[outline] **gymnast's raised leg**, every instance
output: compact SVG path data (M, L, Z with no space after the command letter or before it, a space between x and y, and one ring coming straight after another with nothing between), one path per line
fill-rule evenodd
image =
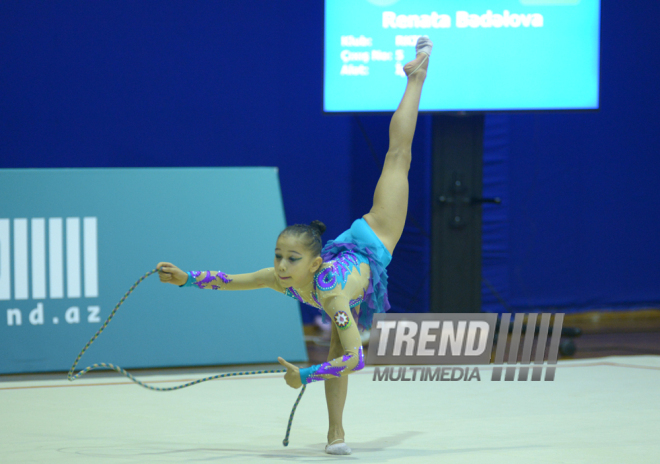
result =
M392 118L389 131L389 146L382 172L375 191L372 209L363 217L392 255L403 231L407 212L409 191L408 176L411 160L411 150L416 124L422 88L426 77L432 43L427 37L420 37L416 46L417 54L416 59L405 65L404 70L408 76L408 80L405 92L398 108Z
M408 173L411 161L411 150L413 137L415 130L422 87L427 73L428 61L433 43L426 37L421 37L416 46L417 57L404 67L408 80L403 98L391 121L389 133L389 148L381 176L376 187L372 210L363 217L391 254L403 232L407 212L408 198ZM342 415L347 394L348 375L338 378L324 381L329 416L328 447L325 451L334 454L350 454L350 450L344 443L344 431L342 423ZM344 353L337 330L333 324L332 328L329 360L340 356Z

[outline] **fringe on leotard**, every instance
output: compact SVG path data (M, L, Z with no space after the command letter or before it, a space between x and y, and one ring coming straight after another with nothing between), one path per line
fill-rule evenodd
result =
M365 292L364 298L360 308L359 316L356 319L360 331L371 329L373 313L380 313L388 311L391 307L388 299L387 288L388 277L386 268L378 259L377 254L372 251L369 246L361 246L357 243L337 242L331 240L323 247L321 255L325 263L326 262L333 260L342 252L347 251L361 255L368 260L371 273L369 281L369 285ZM323 310L322 312L324 322L329 319ZM353 315L355 319L355 313Z

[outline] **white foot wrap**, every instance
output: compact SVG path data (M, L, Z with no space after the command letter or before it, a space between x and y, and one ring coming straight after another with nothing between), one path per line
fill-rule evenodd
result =
M419 56L419 53L423 53L426 55L417 65L412 71L407 71L404 66L404 70L408 76L412 76L428 59L430 55L433 46L432 42L428 36L420 36L416 44L416 56Z
M416 44L416 54L421 52L426 54L430 56L432 51L433 43L428 36L420 36Z
M326 445L325 450L326 454L337 455L350 455L352 451L345 443L337 443L333 442L333 444Z

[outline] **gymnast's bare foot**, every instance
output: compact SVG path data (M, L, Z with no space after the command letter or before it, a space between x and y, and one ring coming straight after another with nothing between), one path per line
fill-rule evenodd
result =
M404 71L408 77L415 75L424 78L428 67L428 59L430 56L433 45L432 41L426 36L420 36L416 45L416 58L404 66Z

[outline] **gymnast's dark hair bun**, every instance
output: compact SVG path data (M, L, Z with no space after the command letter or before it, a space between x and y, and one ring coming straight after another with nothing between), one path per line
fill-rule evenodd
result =
M315 220L310 223L310 226L318 231L319 235L324 235L322 234L326 231L326 227L324 223L320 221L316 220Z
M325 232L326 228L325 224L320 221L316 220L308 224L296 224L286 227L280 234L280 236L285 235L291 235L300 238L305 246L309 249L313 256L320 256L322 249L322 240L321 235Z

